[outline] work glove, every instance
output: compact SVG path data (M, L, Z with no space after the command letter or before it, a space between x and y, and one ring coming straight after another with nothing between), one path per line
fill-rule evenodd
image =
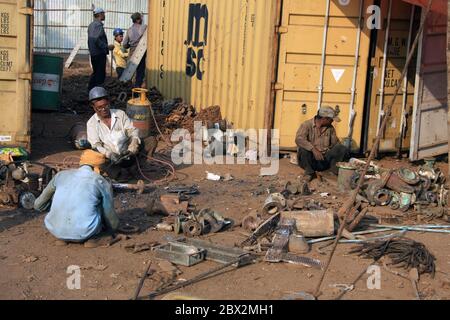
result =
M128 148L129 153L133 155L134 155L138 154L139 150L139 140L135 139L133 139Z

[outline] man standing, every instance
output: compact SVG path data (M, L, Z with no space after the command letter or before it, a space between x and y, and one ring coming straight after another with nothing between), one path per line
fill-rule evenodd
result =
M95 113L87 123L87 134L88 140L93 149L104 155L109 161L105 170L112 179L119 179L122 173L125 175L131 173L126 171L136 165L136 157L140 151L145 151L147 156L152 156L157 146L157 141L155 137L146 138L142 145L139 135L139 131L134 127L132 122L125 112L121 110L110 109L109 95L105 89L100 87L95 87L90 91L89 98L90 103L93 108ZM125 173L121 170L125 168Z
M50 211L45 219L45 225L51 234L60 240L67 242L84 242L95 236L100 234L103 230L114 232L118 227L119 223L119 219L115 212L113 201L112 187L103 177L98 174L100 165L105 162L105 158L101 155L90 150L86 150L83 154L80 161L80 168L76 170L63 171L59 173L52 179L39 198L35 200L34 209L42 212L46 210L51 206Z
M109 54L109 50L107 38L104 28L103 23L105 19L105 11L101 8L97 8L93 10L94 17L94 21L89 25L88 30L88 45L91 58L91 62L93 70L90 80L88 91L95 87L103 84L105 80L106 76L106 65L107 55Z
M130 57L132 57L142 37L147 29L147 25L143 24L143 17L141 13L135 12L131 17L133 24L131 28L129 28L124 39L123 45L125 49L130 49ZM137 68L136 73L135 88L141 88L144 81L146 68L146 55L145 53Z
M314 179L316 172L325 171L329 169L333 173L337 175L338 173L337 163L344 161L348 154L348 150L340 143L337 137L335 128L332 125L334 121L338 122L342 121L337 116L335 110L328 106L322 106L314 119L309 120L302 124L297 133L296 138L296 143L298 147L298 162L301 168L305 169L305 179L308 183Z

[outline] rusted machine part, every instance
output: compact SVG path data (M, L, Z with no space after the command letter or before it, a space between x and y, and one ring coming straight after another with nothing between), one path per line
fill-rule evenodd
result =
M392 196L391 201L389 205L391 209L395 210L399 210L400 208L400 204L401 198L400 194L396 193L397 192L392 192Z
M150 184L145 184L144 181L140 180L137 184L127 184L113 183L112 185L113 189L120 190L133 190L137 191L138 194L143 194L144 191L148 188L154 187L154 185Z
M201 235L203 230L202 231L202 226L200 223L193 220L189 220L182 224L182 226L183 232L185 236L190 237L196 237Z
M367 207L361 210L361 211L349 225L347 228L347 230L351 232L356 229L361 222L364 217L366 216L369 211L369 207Z
M387 181L385 186L389 189L396 192L401 193L408 193L412 194L416 191L414 187L411 185L405 182L396 172L392 173Z
M420 178L419 174L407 168L399 168L401 169L397 170L397 174L401 180L410 185L416 185L420 182Z
M427 192L426 192L424 196L426 201L432 204L437 203L438 201L438 195L434 192L429 191Z
M423 176L421 176L420 179L420 183L422 190L422 191L426 191L430 190L430 189L432 185L431 179L427 177Z
M378 206L386 206L390 204L392 197L392 192L386 189L381 189L375 192L374 198L375 204Z
M19 200L19 191L16 187L10 170L9 169L6 173L6 177L3 186L1 186L0 191L0 199L3 205L14 205L18 204Z
M266 200L263 207L263 211L265 214L274 215L282 211L286 206L286 200L284 196L282 194L278 193L274 193L269 196Z
M353 181L355 173L357 173L356 168L357 170L357 168L347 163L338 163L337 166L339 168L338 181L338 185L339 189L341 192L345 192L350 191L354 189L353 186L357 187L356 186L355 182ZM359 174L358 177L359 179Z
M261 225L263 221L260 215L256 212L255 212L246 216L242 221L242 228L246 229L245 230L253 232L254 231Z
M27 210L31 210L34 208L34 204L36 199L36 196L31 192L24 192L20 194L19 199L19 203L21 207Z

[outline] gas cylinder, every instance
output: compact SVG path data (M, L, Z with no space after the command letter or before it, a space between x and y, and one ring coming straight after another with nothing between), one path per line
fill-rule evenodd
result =
M153 122L151 114L151 102L147 98L147 94L148 90L140 88L133 88L132 91L132 99L128 101L127 106L127 114L132 121L135 128L139 129L139 138L144 139L150 136L151 124Z

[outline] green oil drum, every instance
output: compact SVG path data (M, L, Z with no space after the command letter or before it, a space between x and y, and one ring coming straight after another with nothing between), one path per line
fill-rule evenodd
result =
M147 94L148 90L139 88L132 89L132 99L128 101L127 106L127 114L132 121L135 128L139 129L139 138L144 139L148 137L152 128L151 124L154 122L152 118L151 111L151 102L147 98Z
M60 108L62 87L63 67L64 58L54 55L34 54L33 61L32 92L32 106L33 110L39 110L56 111Z

